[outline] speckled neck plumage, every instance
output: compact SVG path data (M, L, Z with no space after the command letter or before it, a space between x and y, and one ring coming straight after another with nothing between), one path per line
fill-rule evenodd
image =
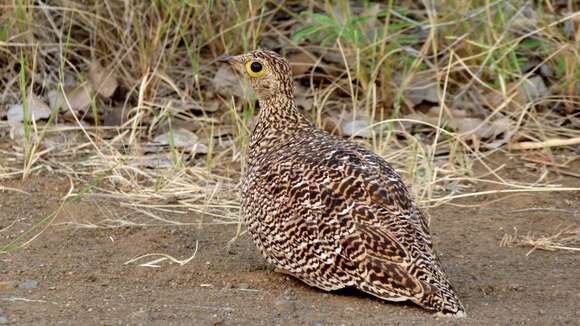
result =
M294 100L293 88L289 88L282 96L265 98L259 99L259 111L256 122L252 131L246 165L250 165L257 160L257 156L264 155L268 148L273 148L273 143L279 143L280 140L289 138L292 134L314 128L313 124L299 112Z

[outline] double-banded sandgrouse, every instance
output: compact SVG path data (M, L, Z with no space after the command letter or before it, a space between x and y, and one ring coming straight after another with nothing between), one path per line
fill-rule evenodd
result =
M312 286L328 291L349 287L354 287L385 300L394 301L409 300L430 311L444 315L465 316L464 308L451 285L432 247L430 232L423 213L414 202L400 177L383 158L353 142L334 136L318 128L299 112L294 100L294 90L290 65L285 59L272 51L256 50L245 54L223 58L240 74L248 78L259 100L259 113L251 134L241 192L242 215L254 242L268 262Z

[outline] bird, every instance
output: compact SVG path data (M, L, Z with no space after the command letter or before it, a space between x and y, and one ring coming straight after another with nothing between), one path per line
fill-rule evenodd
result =
M248 80L258 100L259 110L248 141L241 184L241 216L254 243L269 264L311 286L327 291L354 288L387 301L410 301L437 315L460 317L465 316L465 309L450 282L434 250L426 216L414 201L401 178L390 164L377 154L350 140L326 132L309 121L298 109L294 99L294 88L291 66L285 58L270 50L257 49L247 53L233 56L222 56L219 61L228 62L239 78Z

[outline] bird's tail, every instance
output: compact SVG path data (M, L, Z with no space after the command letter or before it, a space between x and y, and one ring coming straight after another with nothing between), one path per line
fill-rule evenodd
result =
M412 299L412 301L426 309L434 312L438 315L454 317L466 317L465 309L455 291L451 286L443 274L441 275L443 279L439 279L439 284L430 284L423 282L422 283L424 291L424 295L419 299Z

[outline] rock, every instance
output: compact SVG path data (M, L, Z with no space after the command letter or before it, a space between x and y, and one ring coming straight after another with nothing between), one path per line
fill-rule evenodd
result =
M38 281L34 280L24 280L26 281L22 282L18 285L19 288L26 289L34 289L38 287L39 283Z
M242 290L246 290L250 288L250 285L246 283L240 283L238 286L239 289Z
M296 303L295 301L285 300L279 300L274 302L274 308L280 313L286 313L284 314L293 313L296 309Z
M341 130L343 135L348 136L353 136L366 138L370 138L372 134L372 131L367 120L346 120L342 122Z
M314 326L325 326L325 324L321 321L313 321L311 325Z
M40 98L33 94L29 94L26 101L27 103L27 115L28 119L36 121L42 119L47 119L50 117L51 111L48 105ZM23 104L16 104L14 105L10 105L7 112L7 120L10 122L23 122L25 117L24 112L24 108Z
M4 315L0 315L0 324L8 324L9 322L8 318Z

